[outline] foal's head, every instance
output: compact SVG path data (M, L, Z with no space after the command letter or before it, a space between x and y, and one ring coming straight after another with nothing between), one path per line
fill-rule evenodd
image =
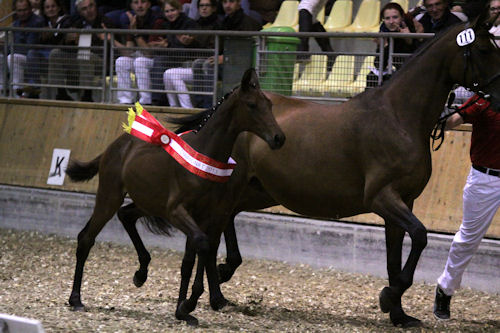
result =
M495 18L489 15L489 10L486 8L481 15L471 22L470 26L466 26L465 30L452 29L458 32L456 42L461 50L456 57L454 63L451 67L451 75L454 80L462 85L475 91L485 93L491 100L493 110L500 112L500 49L495 42L494 37L489 31Z
M256 73L254 69L250 69L245 72L241 81L241 85L230 95L227 101L230 106L233 118L232 125L237 131L248 131L253 133L267 142L271 149L279 149L284 143L286 137L277 123L272 112L272 103L263 93L260 89L260 85Z

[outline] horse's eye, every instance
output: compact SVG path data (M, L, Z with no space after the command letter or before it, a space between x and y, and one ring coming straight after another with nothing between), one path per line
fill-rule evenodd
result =
M256 109L257 108L257 104L253 103L249 102L251 103L247 103L248 107L252 109Z

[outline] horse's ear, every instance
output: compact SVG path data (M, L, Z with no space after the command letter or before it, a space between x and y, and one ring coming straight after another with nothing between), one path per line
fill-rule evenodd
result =
M258 89L260 89L260 86L257 75L254 69L250 68L251 69L246 70L242 78L241 85L241 89L245 91L251 88Z

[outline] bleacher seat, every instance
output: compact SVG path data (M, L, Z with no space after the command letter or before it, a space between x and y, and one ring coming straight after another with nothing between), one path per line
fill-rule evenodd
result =
M323 92L328 95L336 97L340 97L340 94L343 88L351 84L354 79L355 59L355 55L340 55L336 57L334 64L330 73L327 79L323 85Z
M305 64L305 67L300 77L297 81L293 82L292 90L294 95L317 96L323 94L323 88L324 82L326 78L327 72L327 55L312 55L310 61Z
M324 25L325 30L329 32L338 32L343 31L344 28L348 26L352 23L352 18L353 4L352 0L337 0L333 5L327 20Z
M357 75L355 80L350 84L341 88L341 94L345 97L351 97L356 95L362 92L366 89L367 83L367 76L370 72L370 67L373 66L374 61L375 57L373 56L366 56L360 69Z
M360 6L352 24L342 30L345 32L378 32L380 23L380 0L362 0Z
M283 26L295 28L298 24L298 20L299 16L298 13L298 9L299 1L293 0L284 0L281 5L275 20L273 23L266 24L263 28L266 29L272 27L281 27Z

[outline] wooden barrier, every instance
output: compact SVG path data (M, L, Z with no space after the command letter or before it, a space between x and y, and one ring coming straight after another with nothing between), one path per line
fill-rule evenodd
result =
M71 156L83 160L90 160L100 153L117 137L122 133L121 123L125 121L127 107L122 105L108 105L88 103L66 103L51 101L45 101L0 99L0 183L4 184L95 193L97 186L97 177L88 183L72 183L67 178L63 186L46 185L54 148L71 149ZM460 225L462 214L462 192L470 167L469 151L470 131L467 126L462 126L463 130L447 132L445 143L439 151L432 153L433 165L433 174L423 194L415 201L414 213L430 230L454 233ZM193 112L185 109L171 108L164 110L157 107L147 107L149 111L165 124L164 120L167 113L176 114ZM382 220L374 214L363 214L343 220L374 224L383 224ZM497 214L488 233L489 237L500 238L500 216ZM273 212L292 213L279 206L267 210Z

